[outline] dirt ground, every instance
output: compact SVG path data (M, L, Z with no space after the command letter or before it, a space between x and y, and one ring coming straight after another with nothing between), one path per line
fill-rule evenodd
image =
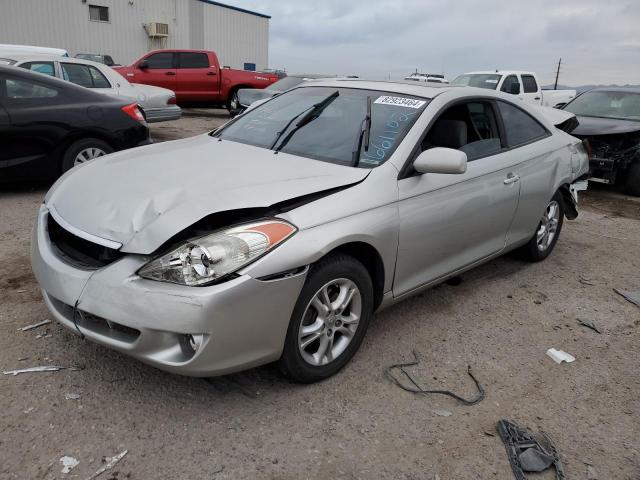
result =
M596 186L582 197L580 217L565 224L555 252L543 263L526 264L510 254L465 274L461 284L439 286L377 314L358 354L344 370L325 382L307 386L293 385L282 379L273 365L211 380L180 377L162 372L80 338L54 323L25 333L17 328L50 318L30 270L29 234L47 186L30 186L0 191L0 366L4 370L51 364L85 367L81 370L0 376L0 479L85 479L101 467L106 458L128 449L128 455L98 479L473 479L513 479L503 445L494 428L503 417L551 435L561 453L568 479L640 479L640 354L640 309L614 292L613 288L640 291L640 202ZM486 399L472 407L442 395L416 396L395 387L384 375L386 366L411 359L414 348L421 356L421 364L411 372L430 388L452 390L471 398L476 390L466 371L469 364L486 390ZM212 117L199 110L180 120L152 127L153 137L158 141L205 132L227 119L219 110ZM575 363L556 365L544 352L552 346L576 356ZM62 474L60 458L67 455L80 462L69 474ZM592 320L601 334L578 324L577 319ZM549 472L536 478L554 478Z

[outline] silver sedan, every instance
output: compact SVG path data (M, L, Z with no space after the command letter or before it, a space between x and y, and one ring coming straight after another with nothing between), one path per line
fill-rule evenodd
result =
M52 187L40 209L32 243L32 264L49 310L61 324L91 340L168 371L193 376L221 375L276 361L287 377L300 382L314 382L338 372L358 350L375 311L514 249L533 262L545 259L557 243L564 220L578 215L574 184L589 168L583 143L555 126L572 124L566 113L537 111L507 94L465 87L413 85L345 79L306 83L251 110L209 134L105 156L72 169Z

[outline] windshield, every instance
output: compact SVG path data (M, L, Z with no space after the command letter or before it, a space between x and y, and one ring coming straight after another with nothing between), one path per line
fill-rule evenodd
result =
M404 94L347 88L317 87L296 88L274 98L239 117L214 133L215 137L338 164L372 168L384 163L392 154L427 105L428 100ZM370 129L367 121L368 97L370 98L371 114Z
M299 77L285 77L266 87L267 90L275 90L281 92L289 89L303 82L303 78Z
M579 116L586 116L612 118L640 121L640 93L616 91L591 91L580 95L565 107L566 110Z
M88 60L100 63L104 62L101 55L91 54L76 54L75 58Z
M463 74L454 79L451 83L452 85L461 86L467 86L476 87L495 90L502 76L498 74Z

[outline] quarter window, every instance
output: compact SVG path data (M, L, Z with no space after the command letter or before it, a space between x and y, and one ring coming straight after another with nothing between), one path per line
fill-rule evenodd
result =
M26 62L28 63L21 64L20 67L25 69L44 74L50 76L55 76L54 66L53 62Z
M106 77L96 68L88 65L67 63L61 63L63 76L64 79L72 83L88 88L112 88Z
M0 79L0 92L5 91L7 100L36 99L43 99L56 97L59 91L37 83L24 80L8 79L4 80ZM2 85L3 80L5 84L3 90Z
M207 54L203 53L184 52L179 54L179 68L209 68L209 62Z
M535 119L521 109L505 102L499 101L498 103L500 112L502 117L508 145L511 147L522 145L542 138L548 135L548 131Z
M531 75L522 75L522 81L524 93L537 93L538 89L537 83L535 79L536 78Z
M167 52L162 52L151 55L145 59L149 69L169 69L173 68L173 53Z
M93 5L89 5L89 16L91 21L109 22L109 11L108 7L102 6Z

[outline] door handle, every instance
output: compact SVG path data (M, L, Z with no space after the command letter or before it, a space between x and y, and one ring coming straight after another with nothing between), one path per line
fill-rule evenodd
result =
M208 72L207 75L210 76L214 76L217 74L214 72Z
M167 72L166 71L165 75L174 76L176 75L176 73L171 71Z
M540 97L535 97L534 100L539 100L542 98Z
M519 181L520 179L520 177L518 175L510 173L507 176L503 181L504 184L507 185L515 183Z

